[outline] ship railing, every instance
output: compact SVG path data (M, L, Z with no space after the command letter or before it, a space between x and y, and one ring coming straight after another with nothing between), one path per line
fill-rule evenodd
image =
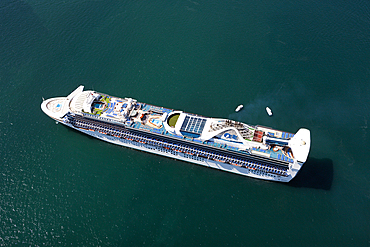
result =
M231 156L221 155L198 149L182 145L174 144L149 138L134 134L126 132L126 131L109 128L106 126L94 124L89 123L85 121L77 120L74 118L70 119L71 123L72 123L78 127L86 127L97 130L109 132L111 134L118 134L125 138L129 138L136 141L142 141L149 144L163 147L167 147L181 151L188 151L197 155L201 155L209 158L221 160L225 162L232 162L237 164L241 164L242 166L249 167L261 170L266 172L270 172L285 176L287 176L287 168L269 166L264 164L255 163L250 161L246 161L230 157Z

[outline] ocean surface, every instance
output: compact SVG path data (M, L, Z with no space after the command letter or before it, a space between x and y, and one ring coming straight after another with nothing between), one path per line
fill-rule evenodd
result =
M247 1L193 0L134 1L88 0L1 0L0 8L0 246L320 246L370 246L370 134L368 129L370 114L370 2L366 0L251 0ZM309 159L296 178L287 184L263 181L211 169L106 143L57 124L40 110L42 98L65 96L79 86L117 96L132 97L140 101L212 117L228 118L252 124L260 124L295 133L301 126L311 130L312 144ZM264 112L267 105L275 113L271 118ZM241 103L245 108L237 113L233 110Z

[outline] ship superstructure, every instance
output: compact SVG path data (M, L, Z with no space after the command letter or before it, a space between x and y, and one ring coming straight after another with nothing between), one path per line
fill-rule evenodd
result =
M269 180L287 182L294 178L308 157L310 146L310 131L302 128L295 134L281 131L267 127L251 125L227 119L211 118L139 102L131 98L119 98L89 90L84 91L84 87L80 86L67 97L61 97L44 100L41 106L42 110L53 119L70 127L94 137L112 143L181 160L190 162L242 175Z

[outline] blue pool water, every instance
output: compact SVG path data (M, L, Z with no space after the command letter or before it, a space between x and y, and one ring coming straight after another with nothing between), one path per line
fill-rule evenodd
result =
M94 106L95 108L99 109L103 107L103 104L97 103L95 103Z

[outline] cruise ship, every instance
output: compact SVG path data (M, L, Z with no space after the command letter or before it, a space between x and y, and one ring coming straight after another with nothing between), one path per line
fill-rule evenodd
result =
M217 118L212 118L140 102L132 98L121 98L90 90L84 90L84 86L80 86L66 97L58 97L44 100L41 105L43 112L58 122L89 135L107 142L175 159L189 162L224 171L255 178L273 181L288 182L295 177L307 159L310 148L310 130L301 128L295 134L259 125L252 125L227 119Z

